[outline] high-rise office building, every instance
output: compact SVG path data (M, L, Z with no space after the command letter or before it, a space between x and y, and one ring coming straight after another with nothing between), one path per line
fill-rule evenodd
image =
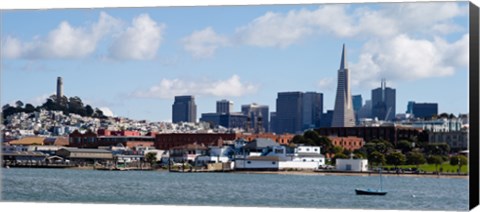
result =
M197 110L194 96L175 96L175 100L173 105L172 106L172 121L173 123L184 122L196 122L196 114Z
M216 101L216 112L220 114L228 114L232 112L233 112L233 102L228 100L223 99L225 100Z
M327 110L325 114L324 112L321 117L319 127L331 127L333 115L333 110Z
M63 96L63 81L62 77L57 77L57 95L56 93L57 101L59 101Z
M438 115L438 104L436 103L414 103L412 109L414 110L412 111L415 118L431 119L433 115Z
M335 103L333 116L332 121L332 127L351 127L355 126L355 115L354 115L352 99L350 85L350 78L346 60L346 54L345 45L343 45L342 55L341 60L340 67L338 71L337 88Z
M357 113L357 116L359 119L372 118L372 101L370 100L366 100L365 103Z
M386 86L386 80L382 78L381 87L372 90L372 116L377 118L380 120L391 121L395 118L396 110L396 93L395 89Z
M243 105L241 106L241 110L244 115L248 116L249 124L249 128L250 128L257 132L260 131L266 132L270 131L269 128L270 123L269 122L269 107L266 105L259 105L255 103L251 103L253 104Z
M276 112L270 112L270 120L269 131L272 132L277 132L277 122L278 124Z
M353 95L352 98L354 112L357 112L362 108L363 104L363 100L361 95Z
M409 101L407 107L406 113L411 114L413 114L413 105L416 103L413 101Z
M302 125L303 93L301 92L281 92L277 94L276 107L276 120L275 129L277 134L290 133L298 133L302 131Z
M312 92L307 92L303 94L303 100L302 105L303 103L302 112L302 130L318 127L320 126L320 119L322 115L323 111L323 95L322 93Z

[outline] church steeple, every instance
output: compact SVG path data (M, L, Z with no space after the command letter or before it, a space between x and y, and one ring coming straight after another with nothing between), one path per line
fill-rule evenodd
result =
M345 44L343 44L342 54L341 58L340 69L341 70L349 68L347 66L346 57L346 53Z

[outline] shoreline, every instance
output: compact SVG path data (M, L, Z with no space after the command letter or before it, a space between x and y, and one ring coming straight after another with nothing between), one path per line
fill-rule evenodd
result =
M235 173L254 174L273 174L296 175L308 175L331 176L362 176L366 177L373 176L379 176L379 173L359 172L335 172L337 171L331 172L313 171L307 170L300 171L231 171ZM383 176L399 177L430 178L448 178L465 179L469 179L469 175L445 175L439 174L441 175L431 174L406 174L386 173L382 173Z
M266 171L244 170L229 170L231 171L219 172L212 171L204 172L174 172L177 173L225 173L248 174L269 174L292 175L306 175L310 176L314 175L321 176L361 176L365 177L374 176L378 176L378 173L368 172L356 172L334 171L322 171L306 170L284 171ZM469 179L469 175L442 174L438 175L434 174L415 174L405 173L401 174L391 173L382 173L383 176L400 177L426 178L446 178L465 179ZM147 169L113 170L105 170L95 169L92 167L85 166L87 167L78 167L58 168L60 169L83 170L111 171L151 171L166 172L170 172L169 170L161 169ZM13 168L20 168L24 169L30 167L10 167Z

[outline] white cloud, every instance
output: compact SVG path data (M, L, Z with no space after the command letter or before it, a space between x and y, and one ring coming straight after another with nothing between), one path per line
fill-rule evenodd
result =
M195 31L190 35L182 39L182 43L185 50L190 53L193 57L200 58L205 58L212 57L217 49L217 48L227 46L229 45L229 41L227 37L219 35L210 27L208 27L199 31Z
M405 34L401 34L390 39L376 40L372 40L364 45L358 62L351 65L352 85L358 85L371 86L378 83L381 78L386 78L390 80L414 80L433 77L449 76L454 74L456 70L468 66L468 34L464 35L460 40L450 43L440 38L435 38L433 42L426 39L418 39L412 38Z
M114 114L110 108L106 107L99 107L101 108L97 108L100 109L102 111L105 116L114 117Z
M103 12L101 12L98 22L97 22L87 27L76 27L72 26L66 21L62 21L57 28L49 32L47 37L35 36L32 41L24 42L14 37L8 36L3 42L3 49L4 55L8 58L37 59L56 59L81 58L93 53L96 49L98 43L102 38L113 30L119 27L120 21Z
M156 55L158 48L159 48L163 38L163 32L165 28L165 24L159 24L152 20L148 14L142 14L132 20L132 25L125 30L112 44L109 50L110 56L116 59L129 59L142 60L153 59Z
M468 14L468 7L464 7L457 3L451 2L444 3L433 3L387 4L383 5L378 9L373 9L365 7L359 7L352 9L347 5L330 5L322 6L315 10L292 10L287 13L282 13L268 12L249 23L236 29L235 36L236 40L240 43L254 46L265 47L277 47L284 48L301 41L310 36L315 36L326 34L341 38L353 38L390 37L400 34L419 33L426 36L431 36L435 33L439 33L446 34L463 30L461 27L452 22L452 18Z
M228 79L215 81L211 80L197 80L187 81L179 79L162 79L159 84L152 87L146 91L139 91L132 93L132 97L147 98L162 98L169 99L179 95L200 95L224 97L237 97L256 92L259 87L250 83L241 82L239 75L234 75Z
M329 77L327 78L323 78L318 81L317 87L322 90L331 90L335 89L336 83L334 78Z

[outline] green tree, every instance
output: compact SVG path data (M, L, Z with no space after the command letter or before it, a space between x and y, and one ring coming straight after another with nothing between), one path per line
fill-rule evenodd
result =
M440 155L447 156L450 151L450 146L449 148L448 144L428 144L424 146L424 153L427 155Z
M343 153L343 147L339 146L334 146L332 150L332 153L336 154L334 155L338 154Z
M324 136L320 136L318 142L317 140L318 144L322 147L323 154L330 153L331 153L333 146L333 145L331 141L328 137Z
M150 167L154 167L156 164L157 159L156 157L157 153L155 152L150 152L145 155L145 160L152 166Z
M89 105L86 105L85 108L86 115L89 117L93 116L94 112L93 108Z
M27 103L25 106L24 112L27 113L31 113L35 111L36 110L34 106L31 104Z
M460 172L462 166L466 165L468 164L468 160L467 157L466 157L462 155L457 155L459 156L452 156L450 159L450 165L454 166L458 165L458 172Z
M15 104L17 108L21 109L24 105L24 103L22 101L18 100L18 102L17 100Z
M387 155L386 160L387 164L394 165L396 169L398 165L402 165L405 164L406 160L405 155L399 152L394 152Z
M373 151L368 157L368 160L370 164L375 165L381 165L385 164L385 158L384 154L381 153L377 151Z
M437 155L433 155L427 158L427 162L430 164L435 164L436 171L438 174L438 165L442 164L443 162L443 160L441 156Z
M419 152L415 152L409 152L406 157L406 163L412 165L416 165L418 170L419 165L427 163L426 162L426 160L423 154Z
M412 144L410 141L406 140L402 140L398 142L396 148L402 151L403 154L407 154L409 152L413 149Z

